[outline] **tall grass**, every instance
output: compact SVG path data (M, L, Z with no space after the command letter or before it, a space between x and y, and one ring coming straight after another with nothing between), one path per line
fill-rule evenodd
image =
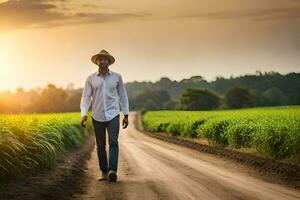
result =
M87 125L87 131L80 124L80 113L52 113L50 114L29 114L9 115L11 114L0 115L0 182L7 180L13 177L24 176L52 168L55 164L56 159L59 154L67 152L71 148L78 148L84 140L86 136L92 128L90 120Z
M281 107L271 107L229 110L215 111L148 111L143 116L143 123L146 130L154 132L165 132L169 134L186 136L200 138L207 138L210 144L217 145L228 146L232 148L242 149L257 153L264 156L272 157L278 159L285 159L300 162L300 106L283 106Z

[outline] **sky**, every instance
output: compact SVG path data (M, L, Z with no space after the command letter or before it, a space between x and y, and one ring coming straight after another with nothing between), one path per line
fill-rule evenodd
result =
M121 74L124 82L139 81L156 81L163 77L168 77L173 80L179 80L193 76L200 75L210 82L218 76L229 77L255 73L255 71L275 71L285 74L292 72L300 72L300 0L166 0L162 1L140 0L106 0L0 0L0 91L8 90L13 91L20 86L26 90L37 87L45 87L49 82L61 87L65 87L73 82L75 88L83 87L86 77L90 74L97 71L98 67L90 61L91 56L105 49L117 59L110 69Z

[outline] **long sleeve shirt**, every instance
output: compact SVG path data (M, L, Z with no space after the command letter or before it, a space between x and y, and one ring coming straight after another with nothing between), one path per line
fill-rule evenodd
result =
M107 74L103 77L99 71L96 72L91 74L87 77L85 81L85 85L82 92L81 103L80 101L81 117L87 114L91 103L92 105L92 116L95 120L100 121L108 121L112 119L119 114L122 109L123 115L128 115L129 111L129 106L127 93L125 89L121 74L109 70Z

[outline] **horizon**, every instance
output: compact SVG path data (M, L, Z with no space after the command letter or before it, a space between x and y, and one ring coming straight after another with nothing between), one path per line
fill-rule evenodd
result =
M216 81L218 77L221 77L226 79L243 77L248 75L252 76L251 75L255 76L256 74L258 77L258 72L262 73L264 75L267 73L273 73L271 72L278 73L283 76L287 75L291 73L300 73L300 70L299 72L295 72L281 73L276 71L270 70L272 71L262 71L258 70L253 73L247 73L236 75L231 75L228 77L222 76L214 77L214 79L213 80L209 80L204 77L205 76L199 75L195 75L178 79L173 79L169 77L165 76L161 76L159 79L155 80L151 80L147 81L148 80L136 81L136 80L124 82L126 84L136 82L142 83L141 82L153 83L157 82L162 78L168 78L172 81L176 81L179 82L185 79L189 79L192 77L196 76L200 76L206 81L210 83ZM69 83L64 86L58 85L50 82L45 85L41 86L31 87L32 88L17 87L13 90L0 90L0 93L11 92L11 93L15 93L17 90L17 89L21 88L26 92L30 91L30 90L39 88L43 89L43 88L47 87L48 84L52 84L56 86L58 88L67 89L67 87L71 84L74 90L83 88L83 86L79 87L75 87L75 84L73 83Z

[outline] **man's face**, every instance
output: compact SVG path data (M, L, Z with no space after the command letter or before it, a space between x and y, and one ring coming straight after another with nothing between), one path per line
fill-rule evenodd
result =
M102 68L107 68L109 65L109 59L105 56L100 56L97 61L98 62L98 66Z

